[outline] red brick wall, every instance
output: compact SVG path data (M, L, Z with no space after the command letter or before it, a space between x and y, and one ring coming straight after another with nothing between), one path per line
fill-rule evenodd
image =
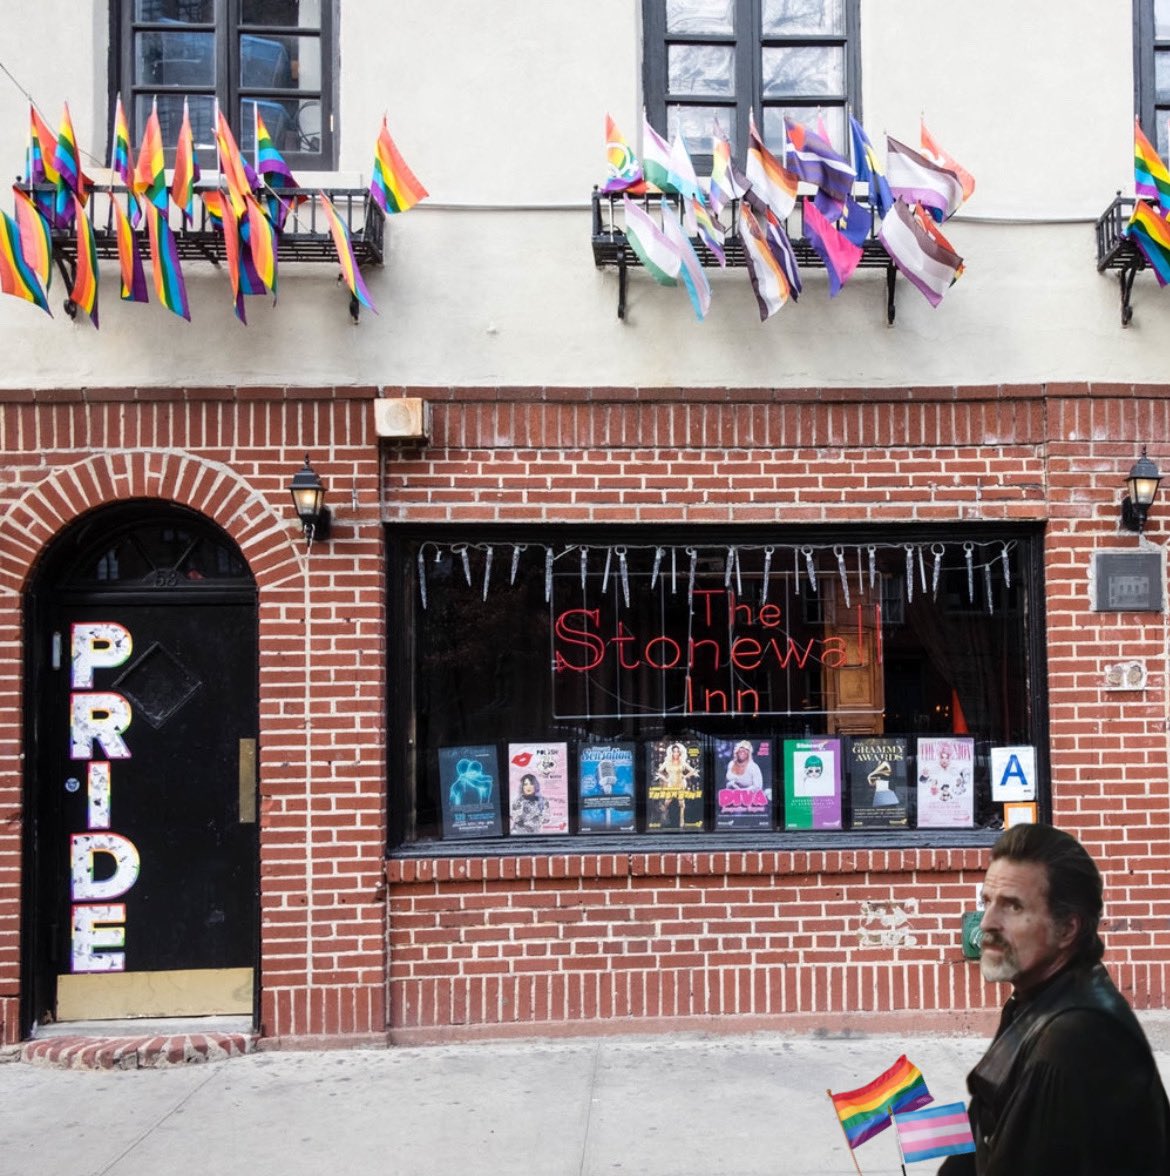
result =
M387 518L412 521L751 522L803 523L1044 520L1052 786L1055 821L1083 837L1106 876L1108 962L1139 1007L1165 1005L1170 961L1170 807L1166 614L1092 613L1088 593L1091 555L1101 548L1137 550L1138 537L1117 528L1123 481L1141 446L1170 474L1170 389L1109 385L845 389L391 389L386 394L422 396L433 403L430 445L388 454L385 472ZM794 1017L835 1024L856 1013L928 1014L993 1008L1001 998L960 955L959 928L986 863L986 851L786 852L779 837L773 852L573 855L545 858L391 860L389 864L390 1028L402 1040L533 1030L628 1028L719 1020L721 1026L794 1023ZM1125 658L1143 660L1150 676L1145 691L1105 691L1104 667ZM1166 497L1152 511L1148 539L1164 543L1170 504Z
M90 509L128 497L157 498L192 506L222 526L239 545L258 583L260 660L261 1023L270 1038L365 1038L385 1032L385 958L383 857L385 814L383 550L371 389L258 388L0 392L0 477L6 506L0 541L0 974L0 1024L5 1042L17 1040L19 1025L22 797L21 737L23 713L21 596L43 547L68 523ZM333 539L306 555L286 487L307 453L327 486L336 522Z

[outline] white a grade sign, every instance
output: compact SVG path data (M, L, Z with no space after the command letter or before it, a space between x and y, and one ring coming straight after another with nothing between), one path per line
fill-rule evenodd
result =
M1036 799L1035 762L1035 747L1029 746L992 747L990 754L990 770L992 802L1030 801Z

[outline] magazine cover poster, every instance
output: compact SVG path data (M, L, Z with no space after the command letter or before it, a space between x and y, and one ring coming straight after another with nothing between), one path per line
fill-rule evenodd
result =
M534 835L567 834L569 830L568 815L568 761L567 744L563 742L543 743L513 743L508 745L508 768L510 832L517 835Z
M647 827L648 831L677 832L702 831L704 824L703 757L701 744L695 740L666 739L651 742L647 747L648 800L647 811Z
M850 788L851 812L850 827L855 829L878 828L906 828L908 824L907 740L903 738L859 737L851 740L848 755L848 776Z
M918 795L917 824L919 828L969 828L973 826L974 776L974 740L962 737L922 738L917 739L917 773Z
M439 748L440 794L444 837L456 839L501 836L503 831L500 811L498 759L496 745L462 745Z
M588 743L580 746L578 758L579 814L579 832L584 833L629 832L635 829L635 743Z
M835 737L784 740L785 772L785 829L838 829L842 827L841 741Z
M716 798L715 827L722 830L755 830L772 828L773 763L772 740L744 739L716 739L714 745L715 769L713 778Z

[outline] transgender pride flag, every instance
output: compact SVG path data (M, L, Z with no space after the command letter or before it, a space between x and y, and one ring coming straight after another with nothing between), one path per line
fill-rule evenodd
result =
M894 1118L899 1144L905 1164L956 1154L975 1152L975 1145L966 1110L962 1103L953 1103L898 1115Z

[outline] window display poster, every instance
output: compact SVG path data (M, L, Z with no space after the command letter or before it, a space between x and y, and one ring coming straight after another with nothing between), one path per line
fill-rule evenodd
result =
M773 757L771 740L745 739L717 739L714 744L715 764L714 784L716 797L715 826L721 830L755 830L772 828Z
M878 828L906 828L908 824L907 787L907 739L891 737L861 737L850 740L848 759L848 776L850 785L851 811L850 827L855 829Z
M993 747L990 753L991 795L993 802L1033 801L1036 797L1035 772L1035 747L1030 746L1015 746Z
M836 738L807 738L784 740L785 780L785 829L840 829L842 825L842 770L841 741Z
M648 787L647 830L658 832L683 832L702 831L704 823L704 791L702 747L698 741L666 739L653 741L647 745L647 769Z
M462 745L438 748L439 779L443 830L443 837L452 839L500 836L503 832L498 791L498 759L496 745Z
M509 743L508 760L510 832L517 835L548 834L567 834L569 830L568 813L568 757L567 744L563 742L543 743Z
M918 828L969 828L973 826L974 796L974 760L973 739L960 737L922 738L917 739Z
M579 829L581 833L597 833L633 831L635 826L635 743L585 743L580 746L578 755Z

